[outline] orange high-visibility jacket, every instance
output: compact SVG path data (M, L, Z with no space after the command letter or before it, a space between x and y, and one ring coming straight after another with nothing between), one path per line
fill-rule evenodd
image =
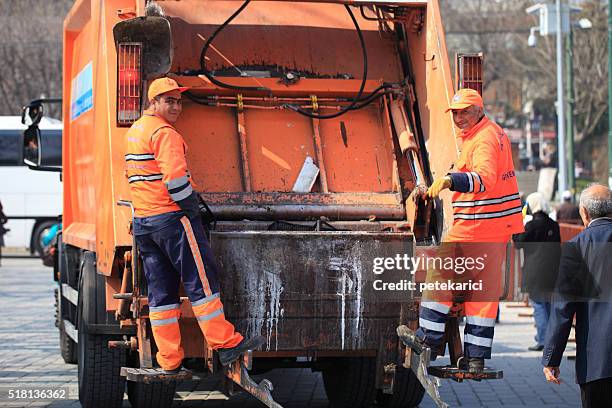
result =
M187 166L185 155L187 147L181 135L168 123L162 118L150 112L146 111L140 119L135 122L127 132L126 174L129 183L136 216L145 217L182 210L175 202L188 198L193 192L193 184Z
M513 233L523 232L522 209L513 162L510 142L504 131L495 123L485 117L471 129L461 134L463 141L460 156L454 165L451 173L453 196L452 201L454 221L447 237L451 240L476 241L498 237L506 239Z

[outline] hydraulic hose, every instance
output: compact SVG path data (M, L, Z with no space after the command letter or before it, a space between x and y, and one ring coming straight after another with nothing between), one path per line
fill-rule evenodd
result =
M367 51L363 34L357 21L353 13L348 5L344 5L355 26L358 35L363 57L363 75L361 84L357 95L352 99L351 103L338 112L327 114L316 114L291 104L283 104L283 108L290 109L298 113L311 118L320 119L331 119L343 115L349 111L363 108L382 96L387 94L386 89L394 86L386 83L378 87L367 96L363 96L363 91L366 85L368 70L368 62ZM269 91L269 89L264 87L252 87L238 86L225 83L214 77L206 67L206 54L212 43L219 33L247 7L251 0L246 0L225 22L220 25L206 41L201 51L200 58L200 65L204 76L214 84L222 88L244 91ZM197 103L207 103L189 92L185 92L186 96L193 101Z
M369 96L359 101L360 103L352 107L351 110L357 110L369 105L376 100L385 95L392 93L391 91L385 91L383 92L371 93Z
M206 54L212 42L219 33L236 17L247 7L251 0L246 0L223 24L219 26L207 40L202 48L200 56L200 65L204 76L214 84L220 87L236 90L245 91L269 91L269 89L264 87L247 87L231 85L218 80L208 70L206 66Z
M296 106L288 104L284 104L284 108L290 109L305 116L316 119L331 119L342 115L353 109L359 102L359 100L362 96L366 84L368 69L368 63L367 52L364 38L358 23L353 13L348 5L344 5L354 24L358 35L362 50L363 58L363 75L361 84L357 95L349 105L340 111L330 114L316 114L302 109Z

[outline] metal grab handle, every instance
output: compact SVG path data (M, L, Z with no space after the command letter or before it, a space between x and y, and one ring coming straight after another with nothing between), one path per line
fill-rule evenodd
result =
M510 241L506 245L506 258L505 267L502 273L502 278L504 283L503 288L502 294L498 300L503 300L507 298L509 291L511 260L511 249L512 247Z
M125 206L130 207L132 214L132 218L134 218L135 212L132 202L128 200L118 200L117 203L118 206Z
M140 295L140 287L141 277L138 259L139 253L135 236L132 231L132 271L133 281L132 290L136 293L136 297ZM127 200L118 200L116 204L120 206L130 207L133 220L135 216L135 212L134 207L131 201ZM135 314L138 315L138 313Z

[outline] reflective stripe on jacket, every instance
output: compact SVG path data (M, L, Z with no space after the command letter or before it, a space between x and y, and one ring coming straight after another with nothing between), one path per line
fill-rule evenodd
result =
M452 181L454 222L448 234L457 237L463 237L468 240L505 236L524 231L521 213L522 208L514 168L510 143L506 134L497 124L485 117L469 131L460 134L463 141L461 153L450 174Z
M169 124L163 119L147 111L142 117L133 124L126 134L127 140L127 151L125 155L126 165L126 174L129 184L136 216L145 217L181 210L176 202L184 199L191 195L193 188L193 183L189 174L185 157L187 147L181 135Z

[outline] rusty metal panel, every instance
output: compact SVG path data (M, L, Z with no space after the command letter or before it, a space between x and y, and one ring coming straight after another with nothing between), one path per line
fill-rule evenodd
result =
M329 350L334 351L363 350L375 350L390 341L396 341L395 328L400 322L402 314L402 303L386 302L367 286L371 282L373 258L401 253L412 254L413 236L407 233L331 232L286 232L246 231L242 232L213 232L211 242L222 272L221 283L225 314L246 335L262 334L266 337L265 351L302 350Z
M248 152L253 191L282 191L287 192L291 190L297 178L306 156L315 157L315 152L310 119L296 114L291 111L265 110L245 110Z
M368 107L348 113L340 117L320 122L321 136L330 192L390 192L394 190L393 182L394 153L391 142L390 131L383 122L383 113L379 104L373 104Z
M319 122L320 152L315 147L316 136L311 119L298 115L294 112L279 110L280 102L273 104L269 102L259 105L262 109L245 107L243 112L244 122L236 118L236 109L225 107L205 107L186 102L183 115L177 123L177 128L182 132L189 147L188 156L191 171L201 191L214 192L244 191L265 192L290 192L307 156L314 158L320 167L324 162L326 185L329 192L387 192L398 191L398 184L393 175L397 172L388 114L379 103L346 114L341 117ZM310 80L329 86L351 85L344 90L351 89L358 84L346 84L339 80ZM312 191L325 190L319 179ZM188 85L192 82L185 78L180 78L181 84ZM269 80L261 80L262 84L269 85ZM302 90L306 96L312 92Z
M176 125L177 129L181 132L188 146L187 157L192 175L200 191L228 192L233 191L242 191L242 182L240 165L240 150L235 113L228 109L206 107L185 103L180 121Z

